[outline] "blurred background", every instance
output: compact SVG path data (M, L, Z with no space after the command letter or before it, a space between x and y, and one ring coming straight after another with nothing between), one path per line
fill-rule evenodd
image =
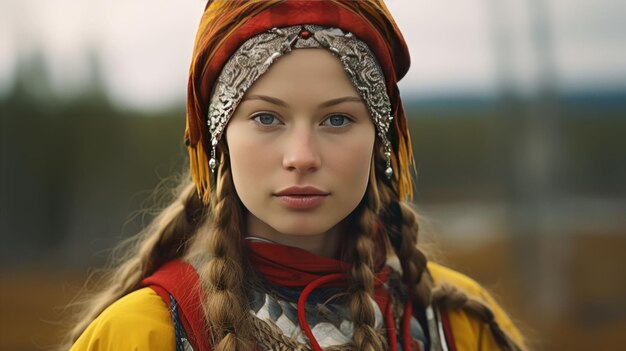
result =
M405 36L412 55L412 69L400 85L411 128L418 172L415 202L427 221L424 238L434 243L438 259L478 280L497 296L538 350L613 350L626 344L626 137L626 2L615 0L489 0L459 1L389 0L388 5ZM117 243L138 231L151 218L154 188L184 167L186 160L182 141L187 73L196 27L206 2L198 0L104 0L0 1L0 350L40 350L55 346L63 330L62 313L93 268L102 267Z

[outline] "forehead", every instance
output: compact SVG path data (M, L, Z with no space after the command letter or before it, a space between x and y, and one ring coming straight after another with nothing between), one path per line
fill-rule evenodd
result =
M245 94L261 94L279 97L291 98L296 96L300 98L310 98L329 99L347 96L360 97L349 79L339 59L325 49L317 48L307 48L305 49L296 49L290 53L281 57L272 64L267 72L260 77Z

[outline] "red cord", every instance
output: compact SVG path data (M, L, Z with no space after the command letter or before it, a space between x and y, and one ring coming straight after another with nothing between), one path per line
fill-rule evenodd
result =
M444 331L444 336L446 340L446 342L450 351L457 351L454 339L454 335L452 329L447 311L446 312L443 308L439 308L440 316L441 316L442 324Z
M385 318L388 332L389 340L391 351L398 351L397 346L397 338L395 324L393 319L392 308L391 303L388 303L386 309Z
M411 330L410 326L412 315L412 302L410 298L409 298L405 305L403 319L402 323L403 345L404 350L413 351L413 340L411 334ZM419 344L416 344L416 351L420 351Z
M302 292L298 300L298 318L300 326L308 338L311 345L314 351L323 351L323 350L318 343L315 338L310 327L306 321L305 308L305 304L308 297L313 290L320 286L329 282L344 279L346 279L346 275L343 273L336 273L324 276L323 276L314 280L307 285Z

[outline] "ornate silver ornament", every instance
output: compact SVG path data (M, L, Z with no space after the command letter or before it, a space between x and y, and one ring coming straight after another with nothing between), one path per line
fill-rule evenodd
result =
M351 82L364 101L376 127L378 136L383 143L386 160L386 168L385 175L390 179L393 175L391 164L391 146L388 136L393 117L391 113L391 104L386 89L384 75L373 54L366 44L350 33L337 28L332 28L315 25L297 25L283 28L275 28L252 37L242 44L224 65L212 92L208 114L208 123L212 146L211 157L209 163L210 169L214 172L217 167L215 148L219 142L227 124L245 93L260 76L265 73L276 59L296 49L303 48L326 48L339 58Z

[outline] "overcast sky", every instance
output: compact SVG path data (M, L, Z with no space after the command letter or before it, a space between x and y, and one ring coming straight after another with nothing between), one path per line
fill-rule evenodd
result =
M403 32L411 52L412 62L411 70L401 85L404 94L417 94L421 96L446 95L458 93L490 94L497 90L499 79L507 76L518 90L531 94L546 75L541 67L551 67L558 86L566 90L626 88L626 0L388 0L387 4ZM55 87L71 92L81 88L88 71L87 51L92 48L100 57L107 87L115 100L123 104L138 107L158 107L182 101L185 93L187 74L195 31L206 1L190 0L0 0L0 85L6 86L14 74L17 61L38 49L44 53ZM553 43L548 51L538 51L535 37ZM547 21L549 30L533 31L533 24L540 23L541 17ZM552 61L553 65L544 66L540 63Z

